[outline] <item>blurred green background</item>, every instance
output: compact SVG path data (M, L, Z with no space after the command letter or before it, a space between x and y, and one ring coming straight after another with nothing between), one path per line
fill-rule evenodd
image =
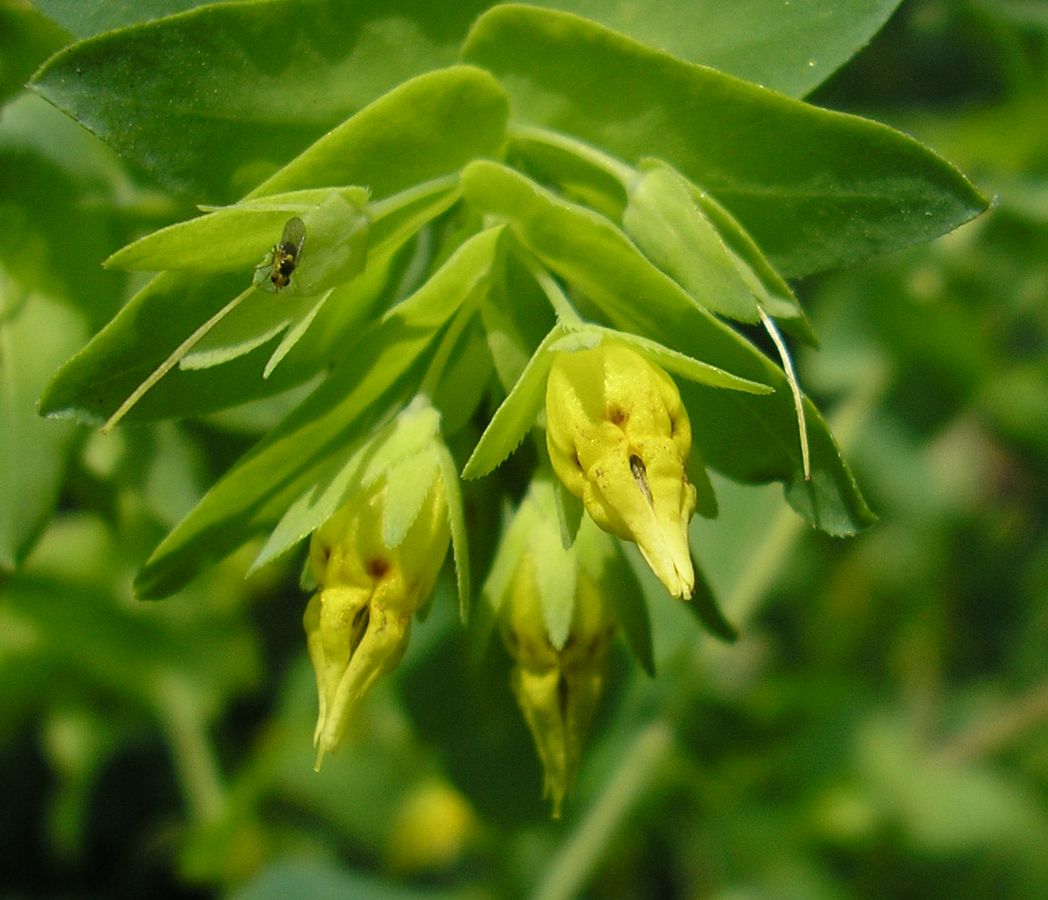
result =
M533 747L507 686L508 663L497 648L479 671L468 667L446 580L399 670L376 689L337 756L315 775L311 740L316 702L299 620L305 603L294 564L243 582L246 553L163 604L140 604L130 594L134 569L207 486L287 408L274 401L192 423L131 429L104 438L72 423L38 421L32 406L52 372L112 315L129 288L124 276L101 271L99 261L135 234L193 213L19 85L67 37L18 1L0 4L0 401L3 405L0 632L0 897L505 897L1048 897L1048 4L1037 0L917 0L903 4L874 42L814 94L813 102L883 120L924 140L999 199L993 211L938 242L798 284L823 345L799 360L801 381L828 415L880 523L847 542L812 533L785 507L780 490L717 482L721 518L694 523L693 544L741 638L731 646L701 635L690 616L651 587L660 675L651 681L617 649L611 684L562 822L549 822Z

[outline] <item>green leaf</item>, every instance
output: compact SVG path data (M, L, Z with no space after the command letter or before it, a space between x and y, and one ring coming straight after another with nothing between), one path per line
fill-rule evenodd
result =
M279 0L205 6L172 18L134 26L87 39L55 55L36 76L31 87L169 187L209 201L234 199L336 125L393 87L418 74L454 62L460 41L474 12L468 5L436 6L401 0L380 4L348 4L341 0ZM421 101L412 111L418 137L431 142L435 134L456 145L460 131L471 136L485 127L484 118L473 120L470 98L446 81L450 93L433 110ZM388 152L366 156L368 168L391 169L427 166L406 147L382 144L389 123L383 123L376 141ZM369 184L380 196L383 189L358 171L354 177L324 180L321 184ZM442 112L462 101L463 114L444 119Z
M630 162L652 155L668 162L730 209L783 275L800 275L927 240L958 226L986 208L987 202L961 174L916 141L880 124L810 106L707 68L692 65L577 17L519 6L499 6L480 17L464 46L463 57L496 73L510 93L515 121L557 129L588 141Z
M686 319L691 329L721 328L679 285L654 266L612 222L585 208L559 199L512 169L485 160L469 164L462 174L463 195L482 211L509 221L522 242L548 266L598 303L627 307L643 326L637 330L650 336L664 327L682 328Z
M35 7L79 38L176 14L208 3L226 2L230 0L101 0L34 0Z
M558 324L548 334L532 355L522 374L507 397L495 412L462 471L463 479L478 478L494 470L514 451L531 428L544 404L547 378L552 359L548 349L566 334L566 330Z
M711 311L740 321L755 322L759 319L757 299L744 281L717 231L696 205L686 183L668 167L660 166L642 171L630 187L628 202L622 218L623 229L652 262L673 278L699 303Z
M84 339L87 329L81 318L66 306L44 295L25 295L14 282L0 273L0 409L0 472L4 473L0 483L0 571L15 569L44 526L58 499L68 458L78 442L77 429L71 424L46 422L37 415L34 403L55 366Z
M769 316L783 320L785 327L810 343L817 343L810 325L791 288L770 263L758 245L735 218L711 196L687 181L692 198L713 225L735 263L737 270ZM664 162L654 164L665 167Z
M221 558L259 534L274 527L292 503L319 484L345 459L345 450L386 410L382 403L402 393L400 379L416 365L435 335L475 290L481 289L496 255L501 228L491 228L469 239L418 291L388 312L375 326L362 333L324 383L285 420L233 467L160 545L140 573L135 585L143 597L164 597L179 589L201 568Z
M50 22L28 5L6 3L0 6L0 104L4 103L8 98L20 92L36 67L68 41L68 35L60 28Z
M605 340L617 340L629 345L663 368L694 382L714 387L756 394L768 394L774 390L770 387L760 383L741 378L638 335L594 325L587 325L578 329L572 329L567 336L551 347L551 351L570 351L595 347Z
M554 525L557 516L553 485L547 478L534 478L526 502L528 508L525 513L529 520L526 555L532 560L536 592L550 644L558 652L563 649L569 635L574 612L577 587L578 561L575 549L563 547L559 528Z
M636 330L650 337L664 328L671 328L681 338L681 329L718 330L722 327L675 282L653 265L615 225L595 212L557 198L526 177L500 164L480 160L467 166L462 175L463 195L481 211L511 222L515 234L540 260L599 304L627 308L642 326Z
M462 177L464 196L482 209L509 221L521 240L545 263L597 303L616 328L648 339L749 381L772 386L775 393L762 396L686 382L680 385L692 421L693 441L708 464L742 481L783 480L790 503L817 527L833 534L851 534L874 520L819 413L810 402L805 402L814 477L810 483L804 480L792 397L783 371L736 332L698 306L677 284L654 267L611 223L592 212L557 199L516 172L484 160L467 166ZM479 474L501 461L497 453L509 453L505 434L493 434L482 458L469 472ZM524 419L519 410L514 421Z
M251 192L252 197L294 189L335 184L365 184L377 199L455 171L471 159L496 153L503 142L509 104L501 87L488 73L470 66L455 66L416 77L394 89L321 138Z
M215 209L202 216L163 228L137 240L113 254L103 263L106 267L126 270L163 271L226 272L245 268L256 263L279 238L284 225L292 216L315 216L323 205L338 196L358 216L368 202L368 189L357 187L323 188L289 192L265 197ZM311 250L316 239L314 222L306 221L307 235Z
M585 511L582 501L564 487L563 483L557 478L548 475L552 481L554 488L554 494L558 524L560 529L562 547L568 548L573 545L577 537Z
M326 292L318 298L311 296L291 298L258 290L249 300L246 313L241 313L245 306L240 306L210 330L179 362L180 369L189 370L205 369L228 362L250 352L282 332L293 322L308 327L332 292Z
M828 77L871 39L899 4L899 0L793 0L787 4L777 0L735 0L729 3L695 3L690 0L633 0L629 3L609 3L605 0L542 0L534 4L572 12L623 32L649 46L658 47L682 59L705 65L795 96L803 96Z
M454 556L459 603L460 620L465 626L470 618L471 604L470 561L468 538L461 487L456 465L446 446L442 444L437 449L438 463L446 494L452 546Z
M726 617L720 607L715 594L693 553L692 557L695 575L695 585L692 598L684 604L686 608L710 634L728 643L736 642L739 636L737 630Z

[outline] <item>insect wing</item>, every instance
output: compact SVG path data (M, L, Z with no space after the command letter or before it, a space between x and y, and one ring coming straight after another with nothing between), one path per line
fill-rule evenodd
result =
M302 219L298 217L293 217L287 221L284 227L281 239L281 248L287 250L289 244L292 249L293 256L297 258L301 253L306 235L305 225Z

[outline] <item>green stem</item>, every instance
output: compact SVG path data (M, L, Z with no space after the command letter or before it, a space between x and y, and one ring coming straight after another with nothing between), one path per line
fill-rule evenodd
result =
M550 146L573 155L608 174L621 183L624 189L628 190L636 175L636 170L590 145L564 134L538 127L515 125L508 130L511 140L517 143L524 143L528 142Z
M214 821L220 814L225 804L225 792L221 782L218 766L203 722L189 686L176 673L162 673L156 680L154 694L155 701L166 732L181 784L194 822Z
M1048 721L1048 682L1044 682L1021 697L1016 699L1003 709L997 709L989 716L972 724L959 734L941 746L936 755L937 761L945 763L959 763L983 757L998 751Z
M413 186L405 190L378 201L371 202L368 211L370 219L375 220L401 209L417 201L440 193L456 186L460 177L455 174L448 176L442 176Z
M584 322L559 285L546 268L536 259L528 253L520 253L519 257L548 299L559 322L569 328L579 328L583 326Z
M559 852L534 895L535 900L568 900L579 895L611 840L623 825L637 798L643 795L657 775L674 746L672 730L668 722L656 720L645 728L636 738L622 760L615 774L586 816Z

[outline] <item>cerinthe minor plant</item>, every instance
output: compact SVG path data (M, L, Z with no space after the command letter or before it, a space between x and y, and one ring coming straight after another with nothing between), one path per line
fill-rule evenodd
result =
M318 688L317 759L334 750L374 681L397 665L451 547L462 622L482 640L498 629L513 663L512 687L537 746L554 814L569 790L604 683L609 649L617 631L649 672L654 661L645 595L622 547L633 543L672 603L707 603L688 538L691 517L718 514L707 466L743 483L782 482L790 505L814 527L835 535L854 534L872 518L818 410L799 390L784 346L814 337L787 279L940 235L983 210L985 201L958 172L912 139L879 124L826 110L658 51L586 19L545 9L501 4L480 15L451 59L387 89L281 166L238 154L238 131L193 173L183 159L208 132L188 123L185 154L170 153L169 181L216 190L203 215L147 235L112 255L108 267L158 272L50 384L42 409L108 425L202 415L309 383L313 390L226 473L145 562L136 585L143 597L164 597L243 544L261 539L257 568L308 542L304 623ZM200 34L281 13L282 2L209 8L76 44L53 59L36 77L35 88L130 154L166 126L152 113L94 108L86 101L92 77L120 77L120 59L161 36ZM463 479L476 506L505 511L495 548L471 559ZM305 81L298 97L281 95L277 110L320 101ZM231 204L215 184L222 172L242 197ZM769 334L779 352L769 358L753 340ZM483 577L478 603L471 600L471 573ZM499 468L516 451L514 479Z

